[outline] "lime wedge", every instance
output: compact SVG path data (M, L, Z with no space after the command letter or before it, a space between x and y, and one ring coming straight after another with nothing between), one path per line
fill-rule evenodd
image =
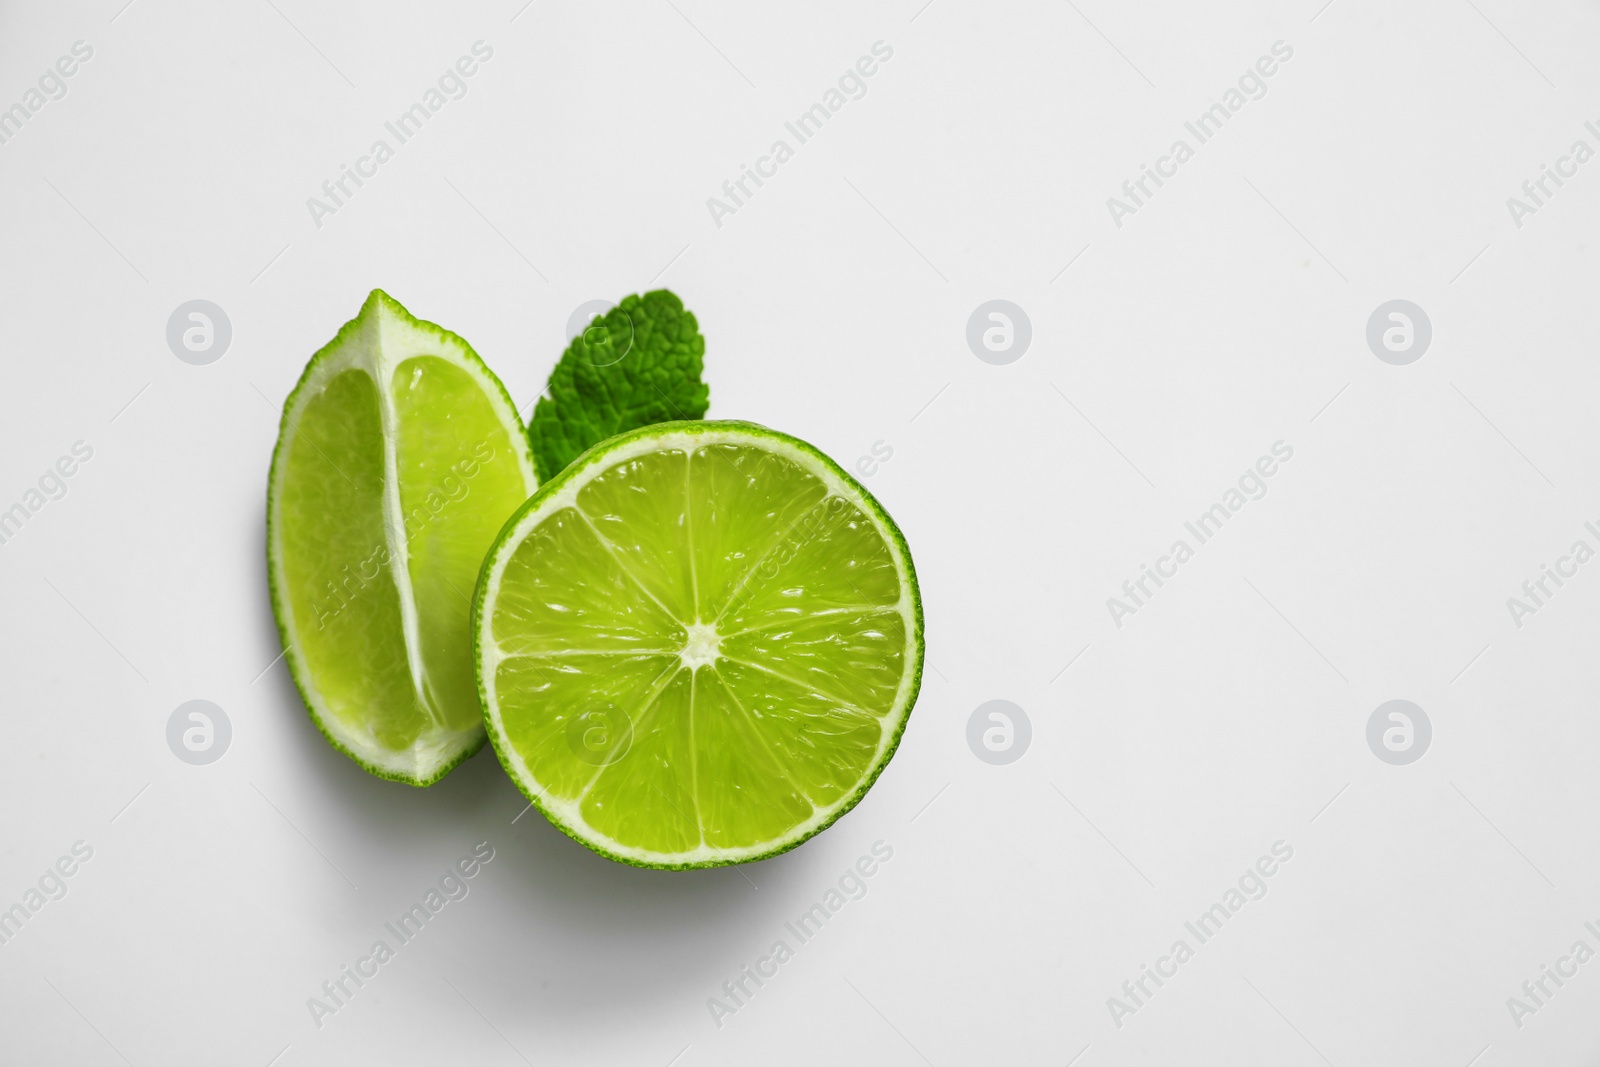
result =
M919 688L923 658L922 613L913 564L899 529L869 493L815 447L747 422L673 422L647 427L601 442L548 483L508 521L484 562L473 612L477 677L490 737L513 780L553 823L576 840L615 860L648 867L689 868L745 862L784 852L824 829L861 799L896 749Z
M538 485L521 421L502 385L461 337L416 318L381 290L374 290L355 319L313 356L285 406L269 479L267 537L270 592L288 666L314 722L333 745L375 775L416 785L431 784L483 745L484 734L474 681L469 632L472 587L483 558L501 525Z

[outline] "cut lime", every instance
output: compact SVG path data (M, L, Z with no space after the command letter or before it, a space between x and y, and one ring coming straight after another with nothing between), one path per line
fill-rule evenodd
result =
M642 866L684 868L739 863L786 851L825 828L860 800L894 752L918 692L923 657L921 605L910 553L897 527L870 494L820 451L794 438L745 422L674 422L643 428L598 444L547 484L510 519L483 563L474 608L474 650L489 735L508 771L528 798L569 836L613 859Z
M333 745L375 775L417 785L431 784L481 746L485 735L475 690L469 632L472 587L484 555L504 521L538 485L521 421L504 388L463 339L417 318L380 290L373 290L358 316L312 357L284 410L269 480L267 511L269 584L288 666L313 720Z

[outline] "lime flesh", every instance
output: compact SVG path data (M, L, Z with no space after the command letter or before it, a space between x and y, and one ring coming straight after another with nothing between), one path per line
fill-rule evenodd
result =
M268 557L272 600L291 673L314 720L330 741L372 773L417 785L430 784L481 746L484 737L471 660L470 596L484 554L506 519L538 484L519 417L500 383L459 336L414 318L384 293L374 290L355 319L314 356L286 405L268 488Z
M478 680L491 739L510 774L533 803L570 836L611 858L648 867L702 867L757 859L789 849L829 825L862 797L894 752L919 688L922 661L922 617L914 570L904 539L876 501L823 454L794 438L747 423L679 422L649 427L600 443L541 489L506 525L484 563L473 616Z

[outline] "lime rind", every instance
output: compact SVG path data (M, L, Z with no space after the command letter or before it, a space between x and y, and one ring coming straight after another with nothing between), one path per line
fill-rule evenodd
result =
M824 830L856 806L880 776L897 749L920 690L924 662L923 609L913 561L902 531L876 499L826 454L798 438L746 421L679 421L647 426L603 441L589 449L543 486L507 521L484 560L473 601L471 629L478 690L490 741L503 765L526 799L563 833L602 856L631 866L675 870L700 869L757 861L787 852ZM486 664L486 652L496 644L491 632L493 600L507 561L527 533L553 512L575 504L579 490L598 472L633 455L665 449L680 442L686 450L726 443L762 446L793 460L821 479L830 494L844 497L871 518L892 555L901 581L899 611L905 621L909 647L902 674L872 762L853 788L777 838L741 848L717 848L706 845L679 853L665 853L629 846L590 827L575 803L552 798L540 785L504 730L495 695L497 664Z
M438 734L427 743L401 751L384 748L345 726L329 709L315 685L299 639L277 542L282 525L277 506L286 469L287 448L300 415L308 403L335 374L357 365L372 374L381 392L388 390L388 378L402 361L415 355L439 356L473 377L498 415L529 493L537 486L537 477L523 422L506 388L466 340L430 321L418 319L381 289L373 289L355 318L345 323L331 340L314 353L284 404L269 473L266 514L266 549L269 593L287 668L314 725L330 745L375 777L419 787L430 786L482 748L486 737L481 727ZM404 536L388 521L387 537ZM388 459L390 476L394 475L392 453Z

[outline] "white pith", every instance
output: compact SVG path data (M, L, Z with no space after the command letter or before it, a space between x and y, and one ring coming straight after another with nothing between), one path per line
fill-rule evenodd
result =
M399 751L380 744L371 733L354 729L330 709L305 669L300 620L295 618L291 600L285 592L279 616L286 635L286 656L319 725L359 759L384 773L418 781L430 779L444 766L480 742L482 727L447 730L435 711L419 646L419 619L409 571L409 548L400 498L397 451L397 419L392 390L395 371L405 360L419 356L435 356L468 373L489 401L505 431L529 495L537 489L537 476L520 419L503 394L503 388L456 339L414 324L399 315L388 299L379 297L370 317L363 307L361 327L343 337L339 347L318 360L296 392L294 406L286 412L287 426L297 426L307 404L338 374L354 369L368 374L376 382L384 449L383 535L398 596L407 661L417 699L434 720L434 729L419 736L411 746ZM281 544L274 544L270 553L276 588L287 591L288 581ZM273 467L270 499L275 505L289 464L286 457ZM281 536L282 526L274 523L274 537Z
M587 459L559 489L517 520L514 528L503 533L488 562L477 620L476 645L489 729L503 760L524 791L537 798L548 817L602 850L628 860L655 865L691 865L712 862L737 862L765 855L788 842L803 839L859 799L852 788L833 803L814 808L810 816L778 838L738 848L717 848L703 842L695 848L669 854L627 845L590 826L580 810L588 789L571 799L558 799L547 792L506 734L496 694L498 666L506 657L493 638L495 605L505 567L529 532L558 510L575 508L579 491L607 469L646 453L676 449L691 453L701 448L730 444L768 450L789 459L822 481L830 497L839 496L856 507L872 524L893 557L899 579L900 600L880 610L897 612L903 619L907 645L901 677L890 711L879 718L880 736L866 776L874 775L905 721L920 668L919 640L910 562L895 532L880 518L876 505L811 451L760 431L732 428L720 430L679 430L645 435ZM697 621L687 625L688 639L677 653L680 670L714 666L720 636L712 624Z
M679 653L680 661L684 667L691 669L714 665L720 657L720 637L714 624L695 622L686 627L687 634L683 648Z

